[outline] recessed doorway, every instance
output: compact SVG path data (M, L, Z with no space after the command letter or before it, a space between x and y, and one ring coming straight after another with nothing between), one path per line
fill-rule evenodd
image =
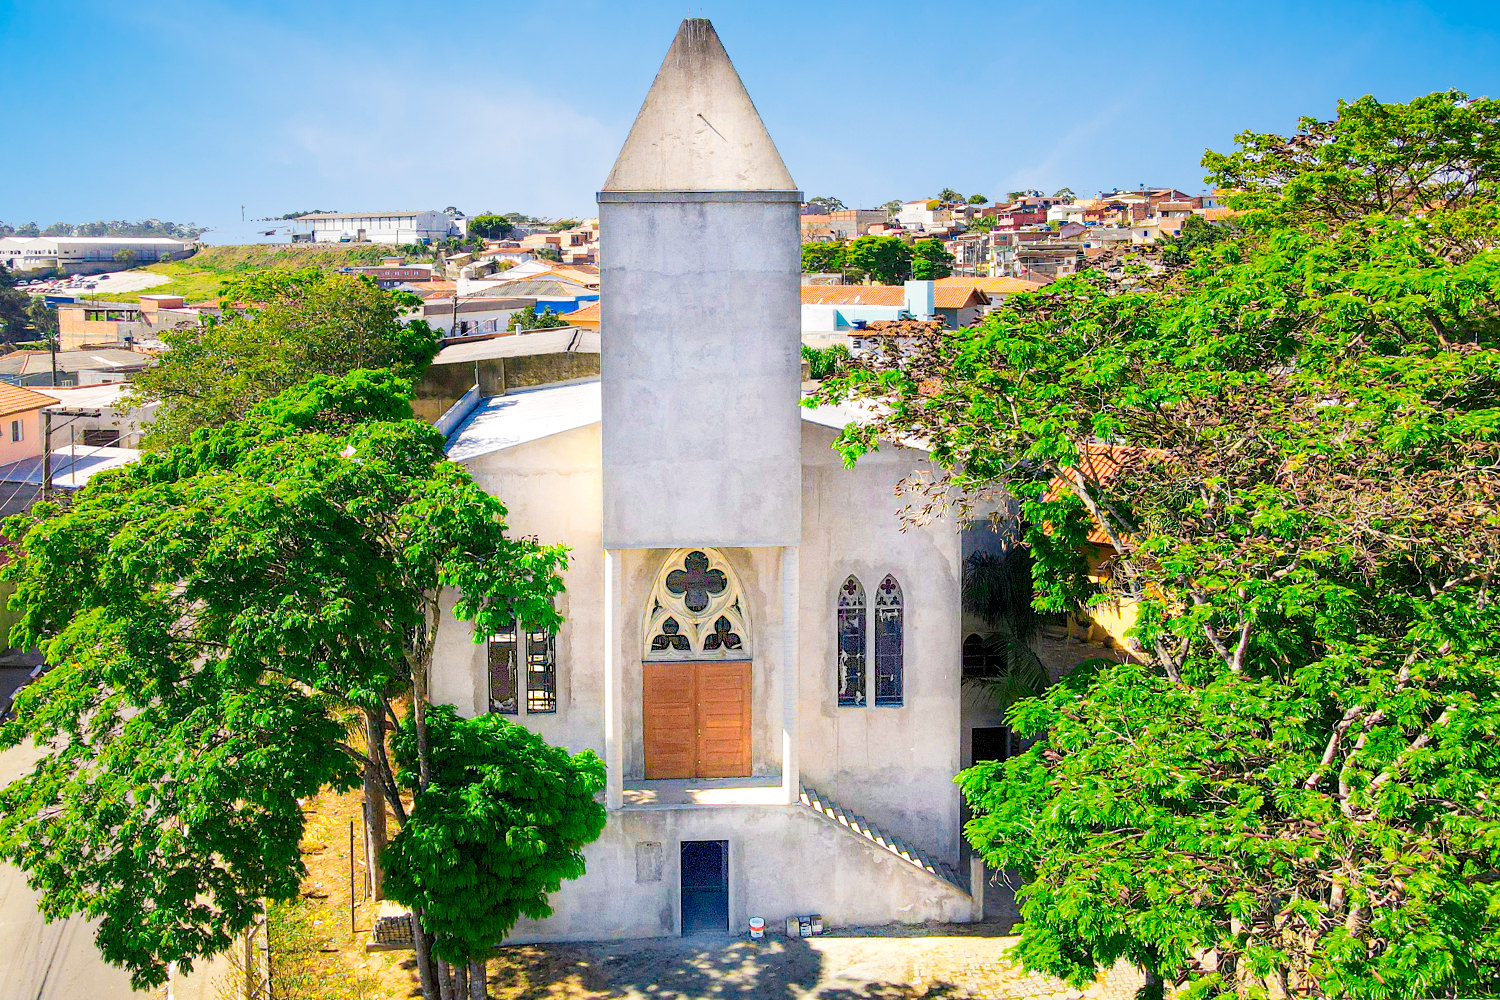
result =
M751 663L723 661L704 663L645 663L643 685L643 734L645 773L647 780L740 777L751 775Z
M686 936L695 934L724 933L729 930L728 907L728 841L682 841L680 851L682 935Z

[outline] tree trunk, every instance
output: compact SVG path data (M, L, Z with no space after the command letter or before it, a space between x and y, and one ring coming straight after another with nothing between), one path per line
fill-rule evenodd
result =
M383 748L384 721L378 709L366 709L365 713L366 755L372 762L366 765L364 774L365 838L370 897L375 900L383 899L383 874L380 859L386 846L387 835L386 816L386 793L375 761L383 757L377 748Z
M489 995L487 991L487 967L484 959L473 959L469 964L469 1000L489 1000Z
M435 962L440 990L439 989L440 1000L456 1000L454 986L452 969L448 962L438 957Z
M414 908L410 916L412 927L414 949L423 996L424 1000L442 1000L431 950L431 939L423 927L421 919L421 911Z
M453 992L455 1000L466 1000L469 992L469 970L467 964L454 964L452 967L454 988Z

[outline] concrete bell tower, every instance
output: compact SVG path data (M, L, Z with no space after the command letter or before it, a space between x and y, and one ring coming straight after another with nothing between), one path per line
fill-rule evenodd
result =
M796 546L801 529L799 207L802 198L709 20L683 21L598 199L601 231L603 533L605 549L693 546Z

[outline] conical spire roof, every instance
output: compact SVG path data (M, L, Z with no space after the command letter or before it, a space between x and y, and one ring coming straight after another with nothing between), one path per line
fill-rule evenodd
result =
M709 20L690 19L683 21L606 182L604 191L793 191L798 190Z

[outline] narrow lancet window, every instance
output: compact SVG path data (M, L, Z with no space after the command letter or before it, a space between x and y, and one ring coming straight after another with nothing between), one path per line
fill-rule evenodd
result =
M517 630L513 621L488 639L489 709L493 714L518 715L519 706Z
M887 575L879 586L875 599L875 705L880 706L899 706L903 704L903 638L904 628L902 591L894 576Z
M839 706L862 706L866 704L866 602L864 590L858 579L851 575L840 588L837 605L837 686Z

